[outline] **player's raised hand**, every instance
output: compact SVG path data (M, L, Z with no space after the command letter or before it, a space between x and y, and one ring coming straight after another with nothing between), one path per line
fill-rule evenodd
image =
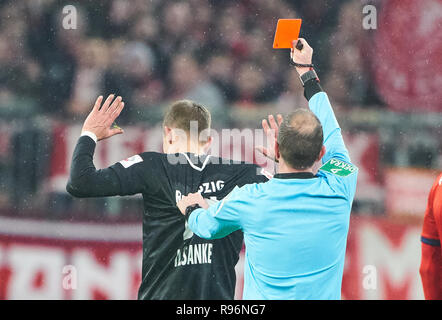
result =
M268 121L265 119L262 120L262 125L264 132L266 136L267 143L267 147L259 146L255 147L256 150L260 152L264 155L272 160L276 161L275 150L278 135L279 131L279 127L283 120L283 116L278 113L276 121L273 115L268 115Z
M184 215L186 211L187 207L192 206L198 204L201 208L206 209L210 206L208 204L206 201L202 196L200 193L191 193L186 196L182 197L183 198L179 201L178 201L177 205L182 214Z
M102 140L108 138L117 134L122 134L124 130L114 125L113 125L115 120L119 115L124 107L124 103L121 96L115 98L115 94L110 94L107 98L102 105L103 100L103 96L99 96L96 101L93 109L86 119L83 125L82 132L88 131L93 133L97 136L97 140Z
M293 48L291 49L291 53L290 55L293 62L300 64L304 64L308 65L313 63L312 62L313 50L304 38L297 38L299 39L292 42ZM309 71L309 67L305 68L296 67L297 72L301 75L302 74L308 71ZM300 45L298 45L298 41L300 42ZM302 48L301 50L297 48Z

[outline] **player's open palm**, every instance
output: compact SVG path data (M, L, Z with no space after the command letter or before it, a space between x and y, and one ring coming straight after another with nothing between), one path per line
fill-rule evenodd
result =
M107 98L102 105L103 96L99 96L96 101L93 109L86 119L83 125L82 132L88 131L93 133L97 136L97 140L102 140L108 138L117 134L122 134L123 130L116 126L111 127L116 119L119 115L124 107L124 103L121 96L114 99L115 95L111 94Z
M282 115L278 114L276 121L273 115L268 115L268 121L265 119L262 120L262 125L267 142L267 147L261 146L257 146L256 149L270 159L276 161L276 157L275 153L277 140L279 129L280 124L282 123L283 119Z

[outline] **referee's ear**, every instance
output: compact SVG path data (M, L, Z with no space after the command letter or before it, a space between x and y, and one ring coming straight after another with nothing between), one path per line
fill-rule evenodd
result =
M280 158L281 158L279 147L279 144L276 140L275 145L275 158L276 162L280 162Z
M326 152L326 147L323 145L320 151L317 161L320 161L322 159Z

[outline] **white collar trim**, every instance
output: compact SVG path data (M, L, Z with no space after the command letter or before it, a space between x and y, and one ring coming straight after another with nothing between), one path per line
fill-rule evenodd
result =
M199 171L203 171L208 162L210 155L207 155L206 158L203 163L201 167L196 166L190 159L186 153L182 153L185 157L192 168Z

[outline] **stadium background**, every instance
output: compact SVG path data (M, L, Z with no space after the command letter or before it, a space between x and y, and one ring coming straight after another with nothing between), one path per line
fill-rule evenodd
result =
M420 260L419 235L428 192L442 164L441 141L442 109L441 46L442 2L438 0L328 1L315 0L305 1L264 0L220 1L196 0L182 1L110 0L106 1L2 0L0 4L0 299L134 299L140 279L142 201L137 197L104 199L73 200L65 191L71 154L84 119L98 94L116 93L123 96L127 106L117 123L125 129L125 134L99 143L95 163L100 168L144 150L161 150L161 116L168 103L177 99L190 98L207 105L213 114L215 128L258 128L261 119L269 113L286 112L295 106L306 107L296 72L288 66L288 52L271 49L277 18L303 18L302 34L315 50L314 59L321 82L331 99L342 127L353 160L360 168L358 188L352 214L343 287L343 299L422 299L423 295L418 271ZM64 5L75 5L79 26L74 30L62 29ZM365 30L362 25L365 5L373 5L377 10L377 29ZM253 141L236 150L226 140L220 149L232 151L232 157L244 158L252 154ZM66 266L74 266L78 277L77 289L65 289L62 284L69 272ZM373 267L378 277L374 288L363 286ZM238 264L237 298L241 298L242 264Z

